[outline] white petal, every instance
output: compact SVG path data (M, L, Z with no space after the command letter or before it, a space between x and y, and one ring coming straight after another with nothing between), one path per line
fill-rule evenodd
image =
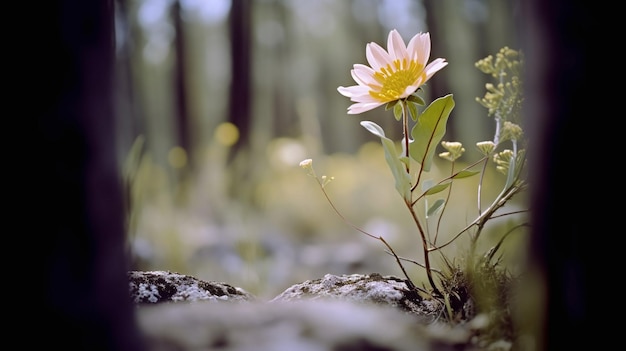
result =
M359 77L358 73L358 71L354 69L350 72L354 81L358 83L358 85L366 85L365 81ZM366 75L365 77L367 77Z
M380 102L380 101L372 97L369 93L369 90L366 94L362 94L354 95L351 99L351 101L361 103L376 103Z
M389 55L382 47L377 44L372 42L372 43L367 44L366 51L366 57L370 65L375 71L379 71L381 68L386 66L392 62L392 61Z
M405 98L412 94L416 91L419 86L420 85L411 85L406 87L404 92L400 95L400 98Z
M431 47L430 37L429 33L419 33L413 37L410 41L407 49L412 59L415 60L423 65L425 65L429 59Z
M345 87L341 86L337 88L337 89L339 93L346 97L352 97L353 95L352 90L347 87Z
M375 71L369 67L361 64L354 64L354 68L351 72L353 79L358 83L363 85L376 84L374 77Z
M365 72L367 74L373 75L375 72L372 68L366 65L360 64L354 64L353 67L356 70L361 70Z
M346 87L341 86L337 88L338 92L343 95L350 98L353 98L364 95L369 95L369 88L366 86L356 85L358 86L354 86Z
M433 61L426 66L424 70L425 73L429 78L435 73L443 68L448 65L448 62L444 61L446 60L442 58L437 58L437 59Z
M348 114L357 114L369 111L374 109L383 104L384 103L359 103L351 105L348 109Z
M407 58L407 50L404 42L398 31L394 29L389 33L387 46L389 54L392 60L399 59Z
M418 86L423 84L427 81L438 71L445 67L445 66L449 63L444 60L445 59L439 58L429 64L424 70L424 74L420 76L417 82Z

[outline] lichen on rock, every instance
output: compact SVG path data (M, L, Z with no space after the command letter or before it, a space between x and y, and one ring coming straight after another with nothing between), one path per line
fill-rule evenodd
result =
M203 300L216 301L246 301L255 300L256 297L243 289L221 282L204 281L190 276L167 271L128 271L130 296L133 302L139 304L152 304L166 302L176 302L187 301L191 302Z
M321 279L310 280L291 286L269 302L286 301L294 301L302 299L340 299L363 303L371 303L397 307L405 311L410 312L420 317L434 317L440 311L441 305L435 300L427 299L419 295L416 291L409 288L405 280L392 276L383 276L377 273L367 274L338 275L327 274Z

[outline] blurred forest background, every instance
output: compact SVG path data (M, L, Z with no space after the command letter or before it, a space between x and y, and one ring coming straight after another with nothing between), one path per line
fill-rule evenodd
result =
M271 297L294 284L326 274L377 273L402 276L400 271L381 243L363 235L340 221L314 181L298 165L304 158L312 158L317 173L336 177L326 188L335 205L349 221L375 235L383 236L401 256L421 261L421 245L409 215L396 191L379 140L359 125L360 120L371 120L382 126L389 137L397 141L402 133L392 113L381 108L359 115L346 115L350 100L338 94L336 87L354 85L350 73L353 63L365 63L365 44L373 41L386 48L387 33L395 27L407 42L415 33L430 31L432 44L431 58L444 57L450 64L431 79L421 95L428 101L452 92L456 102L444 140L463 142L467 150L464 162L477 160L474 143L493 138L494 123L475 98L484 96L484 85L492 79L475 68L474 63L506 46L517 49L517 0L116 0L115 7L118 158L124 170L127 191L128 245L135 270L169 270L239 286L261 297ZM441 235L452 236L476 216L476 178L457 182L454 194L457 205L447 210ZM524 234L515 234L505 241L505 262L514 268L523 252ZM520 223L520 219L506 217L488 229L486 247L498 239L504 228ZM493 198L504 178L491 170L487 175L486 200ZM445 250L451 258L463 252L466 242L462 240ZM448 164L439 162L429 176L436 179L449 171ZM408 265L410 275L421 282L422 269ZM516 205L526 209L521 198Z

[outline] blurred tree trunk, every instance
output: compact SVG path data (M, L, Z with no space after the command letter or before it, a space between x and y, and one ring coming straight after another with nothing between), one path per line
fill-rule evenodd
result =
M116 128L115 132L116 136L117 158L124 164L129 156L129 151L133 145L146 131L145 122L146 124L145 114L137 100L136 83L133 74L133 62L134 48L132 44L136 36L136 30L133 30L132 17L127 0L116 0L116 23L118 34L116 48L114 89L115 122ZM133 207L130 182L126 181L123 185L123 191L126 215L131 212ZM131 237L133 230L127 228L127 235ZM128 244L126 249L131 250Z
M118 158L123 161L128 151L137 137L145 132L145 118L138 103L136 102L135 80L132 73L133 69L132 61L133 49L132 45L133 39L133 34L128 2L127 0L115 0L116 10L116 24L118 27L120 40L116 44L117 49L115 61L115 70L114 91L116 126Z
M250 119L252 99L251 82L251 57L252 53L251 48L251 0L241 0L239 1L233 1L230 14L231 70L231 80L228 115L229 121L239 128L240 137L238 143L234 145L233 152L241 150L249 145L250 131Z
M36 160L39 191L35 211L28 213L41 227L31 232L45 252L35 273L44 289L32 288L44 294L31 302L44 304L42 310L36 309L36 324L50 331L43 342L46 348L64 350L142 350L143 346L136 328L128 292L127 261L124 255L124 216L116 147L113 99L114 51L113 0L86 1L65 0L43 3L30 14L37 17L33 22L42 26L24 37L38 51L24 54L24 58L37 57L39 62L28 67L38 82L27 96L37 103L25 108L35 109L38 116L35 138L42 146ZM31 324L29 333L39 333L37 327Z
M174 24L175 36L175 58L174 77L173 79L175 86L174 90L175 94L174 98L175 112L174 118L177 128L177 137L178 145L184 149L187 154L187 161L193 160L192 153L193 153L189 130L190 126L187 99L186 61L186 45L184 25L181 15L181 6L180 1L176 0L172 6L172 19Z
M593 292L605 295L611 288L604 282L592 282L592 277L611 267L599 267L610 255L602 245L602 233L598 228L620 228L621 222L613 227L604 220L611 221L610 214L601 209L595 214L589 205L602 202L590 188L577 186L576 180L588 181L588 177L602 177L595 168L595 161L586 157L603 157L599 156L582 156L577 147L591 147L596 135L608 135L601 129L607 126L601 122L587 123L581 113L581 101L589 102L589 88L606 86L597 71L605 57L598 54L602 49L592 39L596 33L603 33L597 20L605 7L583 1L559 0L550 1L533 0L522 2L524 20L520 25L527 59L525 129L532 139L529 147L531 180L532 237L530 249L531 263L537 276L538 291L527 289L526 293L547 294L539 311L541 318L530 323L538 336L538 351L562 349L572 350L581 348L610 349L615 347L601 347L602 343L620 342L609 328L597 337L592 331L599 330L596 322L612 318L590 318L605 307L598 306ZM609 116L611 111L603 111L613 105L603 103L594 105L593 116ZM619 318L610 307L619 301L606 300L612 317ZM581 162L593 163L592 167L579 167ZM604 223L596 228L596 218ZM590 169L593 174L579 174Z

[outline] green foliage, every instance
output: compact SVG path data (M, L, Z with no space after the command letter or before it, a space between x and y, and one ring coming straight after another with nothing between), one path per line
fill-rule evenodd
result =
M436 146L441 140L445 134L447 121L450 114L455 105L452 94L450 94L432 102L419 117L412 131L413 142L410 145L410 152L411 158L421 164L424 171L428 172L431 168Z
M477 68L499 80L496 84L487 84L485 97L476 100L487 109L487 115L493 118L496 126L493 140L476 142L476 146L482 153L482 158L456 171L456 161L466 150L460 142L443 141L448 120L455 106L452 93L438 98L428 105L416 94L386 104L386 109L392 108L395 119L401 122L403 137L401 141L402 153L398 153L395 142L385 136L384 130L372 121L361 121L362 126L381 139L385 152L385 159L395 180L396 190L401 196L413 220L422 243L424 263L398 257L386 241L382 238L357 229L363 233L382 242L396 261L413 287L421 285L412 283L402 262L415 263L424 268L430 286L429 290L416 289L441 303L449 321L456 322L470 319L480 315L489 315L490 330L497 330L501 327L509 331L511 318L508 308L511 277L505 270L500 269L501 257L497 255L505 240L513 232L526 226L524 222L500 233L496 244L483 252L479 240L487 225L495 218L527 212L527 209L502 212L512 198L527 188L524 175L525 157L523 130L515 121L520 117L523 98L521 75L523 62L521 53L505 47L494 58L490 56L476 63ZM444 220L447 208L456 207L467 209L474 206L463 198L453 197L452 192L454 183L471 177L479 175L476 193L477 201L476 216L467 226L455 233L448 233L446 242L438 242L440 225ZM439 154L440 158L449 162L451 172L437 181L421 178L433 169L435 152L440 144L446 151ZM484 188L492 187L492 183L486 182L486 170L490 165L504 176L502 189L494 189L497 196L488 202L483 196ZM456 264L442 250L463 236L467 237L469 245L462 259L463 265ZM444 264L444 269L436 269L431 261L431 254L438 252ZM421 166L415 172L412 168L414 161ZM494 314L487 311L495 307L499 310ZM467 306L474 306L475 310L470 311ZM431 230L434 220L437 224ZM425 105L423 112L418 109ZM440 279L435 279L435 272ZM414 123L410 129L411 119Z
M437 213L442 207L445 203L445 200L443 199L437 199L434 204L429 207L426 214L427 217L430 217Z
M407 99L408 102L412 102L420 106L425 106L426 104L426 103L420 96L415 93L410 95L409 95Z
M403 111L402 101L398 100L393 109L393 113L396 120L399 121L402 119Z
M373 122L369 121L362 121L361 125L373 134L381 138L385 153L385 158L394 177L396 189L405 199L410 200L411 194L410 189L411 191L410 176L406 170L406 164L401 161L401 157L398 155L395 144L392 140L386 137L382 128Z
M445 182L447 183L439 184L435 185L427 189L424 193L426 195L432 195L440 192L448 188L451 184L451 182Z
M518 120L521 111L521 107L523 100L523 88L521 79L523 72L523 55L518 51L504 47L494 56L490 55L476 62L475 66L484 73L488 74L497 79L496 84L490 83L486 84L486 92L483 98L475 98L479 103L488 109L488 116L494 116L505 117L512 121Z
M462 170L451 177L451 179L460 179L470 177L472 176L481 173L478 171L476 171Z

